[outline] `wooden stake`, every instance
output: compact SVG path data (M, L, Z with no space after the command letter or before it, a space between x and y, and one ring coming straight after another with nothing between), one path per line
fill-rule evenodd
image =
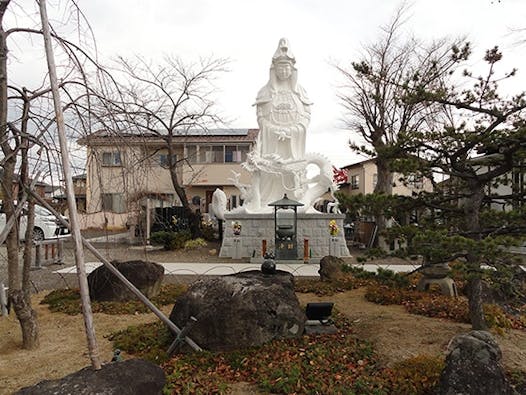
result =
M138 299L142 302L164 323L169 327L172 332L181 337L181 329L178 327L144 295L113 265L87 240L81 236L82 237L82 241L86 248L92 252L106 267L109 271L115 275L120 281L124 283L126 287L136 295ZM66 226L70 226L59 214L55 209L40 196L31 190L32 196L43 206L53 213L62 224ZM185 335L184 339L189 346L195 351L202 351L202 348L191 339Z
M65 180L66 192L71 230L75 248L75 260L76 264L80 290L82 308L90 358L92 366L95 370L101 369L101 363L99 357L98 349L93 322L93 317L85 268L81 234L79 225L71 172L64 121L57 79L55 62L52 45L46 6L46 0L39 0L40 11L46 55L47 62L56 118L57 128L60 146L63 175Z

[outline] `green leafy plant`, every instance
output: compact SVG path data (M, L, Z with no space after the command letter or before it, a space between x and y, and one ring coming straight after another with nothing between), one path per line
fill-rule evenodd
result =
M203 238L207 241L212 241L216 240L216 234L214 221L210 220L202 220L201 223L201 231Z
M52 291L42 299L41 304L47 304L50 311L64 313L70 315L81 314L81 309L80 294L78 289L60 289ZM92 312L101 313L116 315L125 314L146 313L151 311L139 300L134 300L125 302L109 301L105 302L91 301ZM150 300L158 306L174 303L177 297L187 290L186 285L166 284L161 287L160 294Z
M207 242L202 238L197 238L195 239L189 240L185 242L184 247L184 249L196 249L200 247L203 247L207 245Z
M167 351L173 336L170 331L164 323L158 322L144 324L136 326L131 326L123 330L112 333L108 336L108 340L113 341L114 348L117 348L131 354L138 354L142 358L157 364L164 363L168 358Z
M150 241L154 244L159 245L163 245L164 249L169 250L175 250L184 248L187 241L191 240L191 235L190 231L185 230L177 232L169 231L160 231L152 233L150 237Z
M129 353L161 364L168 380L163 393L169 394L218 393L228 393L230 384L237 382L247 382L253 384L266 393L327 394L337 393L362 394L428 394L434 389L443 365L443 358L430 356L419 356L398 363L391 368L383 368L376 362L377 358L374 349L370 343L358 339L352 333L352 325L343 315L336 311L333 316L339 332L328 335L312 335L294 339L275 340L259 347L226 352L179 353L168 359L165 352L173 337L161 323L139 325L110 335L115 346Z

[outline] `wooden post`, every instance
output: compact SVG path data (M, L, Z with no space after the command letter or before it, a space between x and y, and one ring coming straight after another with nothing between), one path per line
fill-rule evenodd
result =
M41 244L37 243L35 246L35 267L38 269L40 269L42 265L41 250Z
M65 131L65 125L58 85L55 62L52 45L46 5L46 0L38 0L39 5L50 83L52 91L57 127L58 137L60 145L61 161L66 189L66 194L70 218L70 224L75 247L75 258L77 269L83 314L89 354L92 363L92 367L96 370L101 370L101 365L93 321L88 285L84 261L83 249L75 198L70 163L70 158Z
M58 250L57 254L57 258L55 262L55 263L60 264L64 263L63 262L63 252L64 250L63 245L63 241L64 240L60 239L58 241L57 251Z
M221 241L222 243L223 237L223 225L224 221L222 219L218 219L218 229L219 241Z
M6 316L8 315L7 305L6 288L5 288L3 283L0 283L0 307L1 315Z
M142 302L164 323L169 327L171 331L177 335L179 335L181 331L169 318L165 316L163 312L152 303L148 299L144 294L138 289L112 264L88 241L81 236L83 242L87 249L91 251L106 267L111 272L124 283L127 288L131 290L138 298ZM52 206L43 199L43 198L33 191L29 191L34 198L43 206L55 215L62 225L67 226L69 225ZM183 339L194 351L203 351L193 340L191 340L188 336Z
M146 244L149 245L150 245L150 229L151 225L150 208L150 201L148 197L146 199Z
M308 262L309 260L309 241L308 239L304 239L304 251L303 258L304 262Z
M267 241L268 240L264 239L262 241L262 248L261 253L263 258L265 257L267 249Z

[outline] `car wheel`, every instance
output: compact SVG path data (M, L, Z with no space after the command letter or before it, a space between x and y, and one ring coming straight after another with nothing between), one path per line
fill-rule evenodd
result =
M45 236L43 230L37 227L36 226L33 230L33 240L36 241L40 241L44 240Z

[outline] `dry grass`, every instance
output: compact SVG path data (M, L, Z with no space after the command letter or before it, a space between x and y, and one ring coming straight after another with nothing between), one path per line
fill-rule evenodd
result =
M50 313L45 306L38 304L44 293L33 296L34 305L38 313L41 333L41 346L35 351L20 350L21 340L20 329L14 315L0 318L0 394L8 394L22 387L34 384L42 380L58 378L91 364L88 356L82 316L69 316L58 313ZM367 302L363 297L364 289L359 289L325 297L319 297L313 294L298 294L301 303L326 300L334 301L336 307L353 321L355 330L359 337L373 341L384 363L388 366L396 361L422 354L438 354L446 352L448 342L454 335L471 330L469 325L461 324L443 320L408 314L402 306L383 306ZM113 316L102 314L95 314L94 319L101 359L106 362L112 358L112 344L104 337L112 332L129 326L152 321L156 319L152 314L121 316ZM502 336L495 336L503 352L505 365L510 368L526 370L526 331L511 331ZM164 310L168 314L172 306L167 306Z

